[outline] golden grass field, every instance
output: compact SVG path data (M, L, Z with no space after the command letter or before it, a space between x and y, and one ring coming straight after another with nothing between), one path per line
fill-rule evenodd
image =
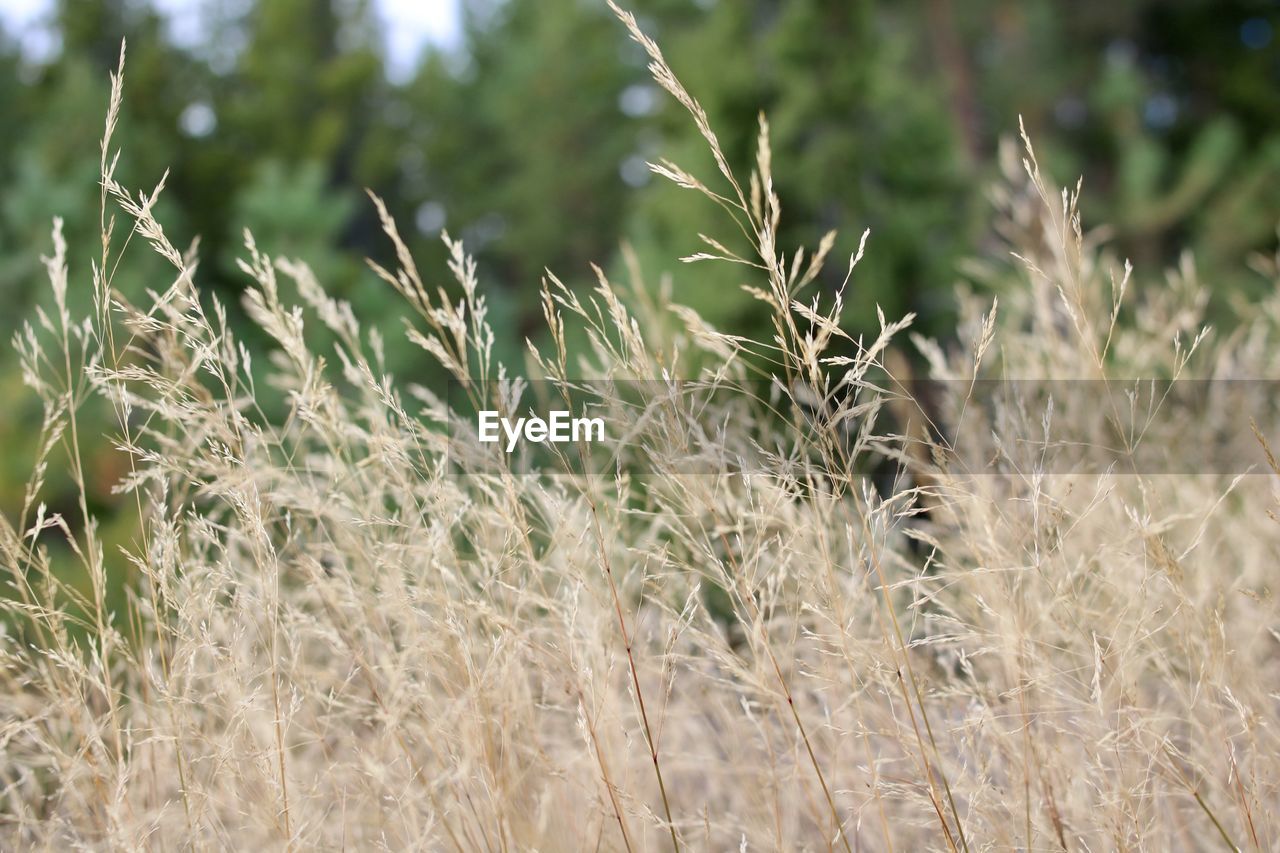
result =
M752 173L733 172L706 117L629 15L618 14L651 57L654 77L691 114L719 168L697 177L665 161L655 171L724 208L722 235L706 239L700 263L734 263L772 318L773 338L757 341L708 326L670 291L604 277L589 295L544 282L547 335L524 366L495 364L483 286L463 246L450 241L451 300L415 262L382 211L399 265L370 272L404 294L410 336L465 389L507 388L523 374L548 383L692 379L721 390L720 430L698 434L703 467L687 469L688 417L673 395L626 437L647 465L586 473L512 470L504 455L452 454L445 396L383 375L379 342L405 330L366 328L305 266L245 240L246 312L277 344L269 371L290 402L285 420L264 417L251 367L219 304L200 292L194 254L175 248L151 212L156 194L131 193L113 179L113 136L125 85L116 75L103 144L103 245L65 247L57 227L46 264L57 310L35 318L18 342L28 383L45 402L45 451L33 464L26 511L0 527L6 581L0 727L0 845L6 849L847 850L1274 850L1280 843L1280 634L1275 593L1280 537L1266 429L1231 411L1215 413L1254 447L1259 464L1251 473L1065 472L1048 463L1053 436L1096 427L1088 399L994 417L966 407L965 384L980 377L1117 381L1151 376L1208 379L1277 376L1280 293L1241 309L1234 329L1205 330L1205 292L1190 257L1175 271L1134 270L1080 225L1076 190L1061 191L1039 170L1029 140L1001 151L1005 180L993 193L999 251L974 263L999 295L957 292L962 322L949 344L912 336L909 318L883 317L878 340L851 339L841 326L843 294L814 284L823 264L850 269L845 285L857 288L857 258L877 241L833 236L804 252L774 243L780 211L764 119ZM84 493L76 412L95 400L114 409L126 475L119 485L140 512L124 613L109 610L108 558L85 500L77 518L55 515L40 502L47 468L65 464ZM130 234L173 264L144 305L116 296L110 270ZM913 351L954 396L930 405L955 447L941 447L910 418L913 401L892 394ZM1101 427L1176 455L1189 435L1186 419L1138 409L1102 413ZM86 584L71 584L54 571L45 542L70 540ZM950 451L966 443L989 452L990 472L955 464ZM93 288L95 310L81 318L66 308L68 288ZM305 329L327 326L337 346L313 351ZM570 328L587 330L590 350L570 353ZM1276 257L1247 261L1280 283ZM867 474L888 464L896 473L887 489Z

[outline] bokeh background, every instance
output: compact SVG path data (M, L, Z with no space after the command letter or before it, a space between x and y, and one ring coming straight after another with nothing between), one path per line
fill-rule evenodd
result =
M127 186L149 189L171 169L159 215L180 247L200 238L202 288L235 309L245 280L235 268L246 226L272 254L298 256L387 339L388 369L404 381L433 382L413 348L401 341L401 301L362 264L388 255L364 186L386 199L430 279L449 288L438 232L445 227L478 254L504 358L519 365L522 340L540 326L537 292L545 268L577 287L591 282L591 261L618 272L621 241L633 246L651 283L668 276L674 296L720 328L759 333L763 321L731 270L676 261L699 248L697 233L726 234L720 210L651 176L644 163L662 156L711 175L704 149L684 113L649 83L642 54L599 0L0 0L0 332L7 341L48 297L41 266L54 214L65 217L77 296L85 305L98 238L98 141L122 36L129 42L119 175ZM1086 224L1109 223L1117 251L1154 272L1191 250L1216 301L1265 285L1244 263L1250 252L1274 248L1280 212L1280 1L1244 0L627 0L691 91L701 98L733 159L748 164L761 108L771 117L786 241L812 245L826 229L840 228L848 251L865 227L873 232L847 317L855 332L872 328L877 303L890 318L914 310L924 331L946 338L963 259L991 251L987 189L996 176L996 151L1022 114L1046 165L1063 182L1084 174ZM0 510L20 503L40 412L7 349L0 357ZM93 509L106 519L106 539L127 540L133 521L110 493L120 465L105 413L90 449ZM116 280L126 294L166 285L168 270L138 244L122 264ZM49 484L51 509L69 509L74 495L68 481Z

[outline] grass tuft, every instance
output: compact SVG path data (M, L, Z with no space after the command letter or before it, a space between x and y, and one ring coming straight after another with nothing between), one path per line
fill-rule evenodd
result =
M1203 291L1190 264L1145 287L1081 225L1078 191L1053 188L1027 141L1004 149L994 228L1008 251L982 265L1000 301L960 292L961 322L952 345L909 336L911 318L885 319L874 342L844 332L844 298L876 236L861 234L840 287L821 286L836 234L808 252L776 244L781 211L764 117L750 175L734 173L704 112L630 14L613 9L650 58L653 77L689 114L712 153L717 173L700 177L664 161L653 170L724 209L725 235L704 235L690 261L735 264L772 319L769 341L718 330L639 279L573 292L549 274L543 285L545 343L529 343L534 376L565 397L635 379L659 388L639 419L605 390L598 403L628 429L621 461L607 471L582 472L565 453L529 472L513 456L480 454L448 428L464 409L519 407L525 384L495 358L484 290L464 245L448 237L450 287L428 285L380 200L373 198L398 263L371 271L406 298L406 335L461 388L457 398L402 383L381 370L381 335L326 293L303 259L274 257L245 234L246 314L274 343L269 379L287 398L286 417L270 418L251 355L198 282L196 249L178 250L152 212L165 184L136 194L115 181L112 145L123 92L123 50L102 142L102 244L86 273L55 222L47 270L58 316L39 315L16 339L26 381L45 403L43 438L20 517L0 522L0 551L7 580L0 651L0 842L4 847L545 850L752 849L928 850L1275 849L1280 843L1280 714L1274 489L1280 475L1263 430L1228 411L1210 413L1264 452L1259 476L1063 471L1052 464L1059 438L1185 449L1187 421L1134 394L1056 398L1043 408L988 407L976 392L982 378L1089 379L1117 389L1134 376L1221 378L1274 375L1280 287L1221 338L1205 329ZM126 612L110 611L105 554L87 499L76 414L90 399L111 406L140 525L129 549ZM137 235L175 270L137 306L115 292L112 271ZM66 464L83 497L70 518L39 503L49 465ZM69 544L88 583L70 583L51 567L50 542ZM942 398L915 400L907 350L918 352ZM94 312L73 318L63 296L74 279L92 280ZM336 343L318 353L306 331L319 324Z

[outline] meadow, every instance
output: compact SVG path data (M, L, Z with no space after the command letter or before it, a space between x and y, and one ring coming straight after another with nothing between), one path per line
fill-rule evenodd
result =
M845 306L877 234L834 235L807 249L781 244L768 119L761 115L753 170L736 173L703 109L629 13L616 9L662 89L689 114L716 168L698 176L664 159L652 171L723 210L722 226L687 263L733 265L745 291L769 310L768 337L714 327L638 265L584 293L547 274L540 295L545 327L522 365L496 359L489 298L465 246L446 235L447 270L421 271L380 199L370 196L397 263L368 265L368 284L398 291L406 319L402 327L370 327L298 258L274 255L246 232L240 262L246 315L273 342L267 388L218 297L201 291L197 247L175 247L154 212L164 181L147 193L122 187L114 175L127 63L114 75L101 149L101 244L68 247L56 222L44 266L55 309L35 315L16 338L26 384L45 406L23 512L0 525L6 592L0 648L0 846L27 849L833 850L1273 850L1280 842L1280 622L1275 594L1279 477L1268 426L1228 407L1175 415L1125 389L1136 379L1267 379L1280 369L1280 290L1238 305L1228 325L1207 325L1207 292L1189 253L1174 270L1134 269L1079 217L1080 183L1054 184L1025 134L1000 149L1003 180L991 193L997 247L970 265L991 287L955 293L959 322L952 342L914 334L911 316L878 316L876 337L849 334ZM635 380L653 384L642 419L614 400L634 465L517 469L512 455L465 445L447 429L453 404L440 389L400 382L385 369L384 340L404 335L484 408L523 415L525 378L566 392ZM79 416L90 406L109 407L123 476L115 484L141 519L132 544L109 558L86 496L96 472L83 463ZM1039 407L985 406L972 390L988 378L1093 381L1134 402L1126 409L1076 394ZM1238 470L1172 471L1149 460L1178 456L1209 430L1244 440L1254 461ZM1150 449L1147 467L1076 471L1053 460L1063 449L1118 441ZM123 252L154 251L172 271L137 303L112 287ZM41 488L53 468L70 473L82 499L69 513L48 509ZM715 390L715 411L691 417L686 387ZM907 393L915 374L928 375L945 397L925 402ZM53 543L72 550L81 582L53 569ZM1239 260L1280 285L1280 254ZM92 289L92 308L82 317L69 308L69 289ZM848 270L839 289L818 286L820 270ZM282 418L260 401L281 393L288 405ZM129 565L124 582L105 568L117 555ZM315 348L310 329L324 328L332 347Z

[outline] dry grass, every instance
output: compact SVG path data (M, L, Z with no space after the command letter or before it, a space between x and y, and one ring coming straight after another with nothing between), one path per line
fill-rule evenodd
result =
M0 841L6 848L591 850L596 849L1275 849L1280 777L1274 477L1048 474L1043 434L1074 422L1070 407L990 418L966 403L965 380L983 377L1276 376L1280 297L1256 306L1233 335L1202 336L1203 292L1190 265L1141 293L1080 227L1074 194L1051 189L1026 145L1026 168L1006 150L1008 184L998 193L999 231L1019 255L997 307L964 295L959 348L916 341L957 397L939 403L956 442L1002 439L1001 476L977 476L877 421L883 360L911 320L888 324L876 342L850 341L840 327L841 295L813 286L835 235L807 257L774 244L780 214L763 119L757 165L746 182L733 174L702 111L626 13L618 13L652 57L655 78L691 112L721 171L705 182L666 162L655 170L716 202L736 224L702 256L738 264L774 318L774 339L754 342L710 329L688 310L601 282L587 299L548 282L543 299L553 342L535 356L543 380L692 376L726 391L764 387L754 371L768 364L781 424L742 416L705 440L722 467L689 472L677 452L687 424L668 406L628 438L652 463L606 476L522 475L451 445L446 400L383 375L379 335L326 295L303 262L270 257L246 239L247 311L278 343L271 374L289 396L289 417L275 424L260 413L248 356L194 280L194 253L176 250L150 212L155 195L133 195L114 181L111 142L122 86L117 76L103 148L103 245L91 268L97 310L80 320L64 309L69 261L57 229L48 268L58 307L18 339L28 380L47 403L47 450L35 464L27 510L0 530L8 580L0 698ZM128 558L136 570L126 615L106 612L109 581L92 517L61 519L38 503L45 466L66 447L73 476L84 484L75 414L94 395L113 405L143 526ZM385 215L400 264L375 271L403 293L415 317L408 334L475 394L510 384L491 356L484 297L463 246L450 242L460 304L429 288ZM144 306L122 303L110 275L123 244L137 236L172 262L176 276ZM90 594L57 579L42 542L73 542ZM731 461L772 429L791 444L743 473ZM876 456L901 460L901 485L887 494L863 473ZM593 351L572 364L562 344L568 323L592 330ZM319 322L338 336L333 353L312 352L303 325ZM1158 417L1140 440L1174 447L1177 426ZM127 215L129 238L113 234L109 208ZM303 305L282 302L281 279L292 281Z

